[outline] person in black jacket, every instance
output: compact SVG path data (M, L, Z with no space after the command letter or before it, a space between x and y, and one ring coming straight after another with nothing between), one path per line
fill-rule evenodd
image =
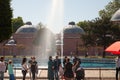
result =
M76 70L80 65L81 63L81 59L79 58L75 55L73 60L73 64L77 66L76 67L75 72Z
M38 71L38 65L35 59L35 57L32 57L31 65L30 70L31 68L32 78L34 80L35 80L36 76L36 74Z
M67 62L65 66L65 67L64 71L65 70L64 74L65 80L74 80L74 74L72 68L73 67L72 63L71 63L69 58L67 58Z
M61 63L60 58L59 60L57 55L56 58L54 61L54 71L55 79L58 80L59 80L59 74L58 76L59 67Z
M64 68L67 62L67 56L65 56L63 60L63 66Z
M52 59L52 56L49 56L48 67L48 80L54 80L54 63Z

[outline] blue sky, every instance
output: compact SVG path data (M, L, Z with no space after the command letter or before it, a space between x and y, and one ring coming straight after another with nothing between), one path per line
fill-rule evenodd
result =
M68 22L73 21L77 22L86 20L90 20L94 19L99 16L98 12L103 9L104 9L107 4L111 1L113 0L64 0L64 3L62 3L64 8L63 13L63 21L62 25L66 26L67 24L68 26ZM47 22L50 15L52 2L54 0L12 0L11 4L13 9L13 16L16 17L21 16L23 18L24 22L29 21L30 21L35 25L36 25L40 22L41 22L46 25L47 25Z

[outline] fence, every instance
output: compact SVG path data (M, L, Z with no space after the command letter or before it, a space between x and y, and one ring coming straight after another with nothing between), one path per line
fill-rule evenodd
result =
M85 68L85 80L115 80L115 69L111 68ZM46 79L47 80L47 68L39 68L39 71L37 75L38 80L45 80ZM21 68L17 68L13 70L15 70L15 76L17 80L19 79L23 79L22 78ZM9 78L8 73L5 73L5 80ZM29 78L29 72L26 77L28 80Z

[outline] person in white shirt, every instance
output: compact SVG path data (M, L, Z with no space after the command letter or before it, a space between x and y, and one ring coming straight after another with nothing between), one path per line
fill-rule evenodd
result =
M25 80L28 69L27 65L26 61L27 63L27 58L24 57L22 61L22 65L21 63L22 67L23 80Z
M6 69L6 65L4 61L4 57L1 57L0 60L0 80L4 80L4 73Z
M120 70L120 56L119 56L115 59L116 63L116 80L118 80L118 74Z

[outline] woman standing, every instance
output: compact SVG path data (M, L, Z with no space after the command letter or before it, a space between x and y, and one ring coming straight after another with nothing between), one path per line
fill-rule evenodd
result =
M52 60L52 56L49 56L48 67L48 80L54 80L54 62Z
M27 62L27 58L24 57L22 61L22 68L23 80L25 80L28 69L27 67L27 63L25 62Z
M69 58L68 57L67 62L65 66L65 70L64 74L65 80L74 80L74 74L72 68L73 67L72 63L71 63Z

